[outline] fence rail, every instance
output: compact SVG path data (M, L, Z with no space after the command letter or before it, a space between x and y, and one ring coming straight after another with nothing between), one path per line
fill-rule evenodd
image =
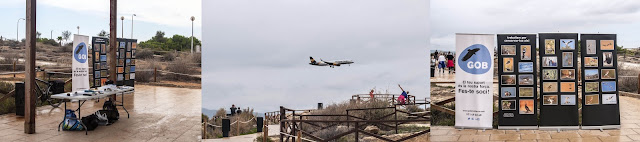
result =
M415 105L429 105L430 102L425 99L425 102L415 102L404 104L393 104L389 107L367 108L361 108L347 109L345 114L314 114L296 113L297 110L286 108L282 106L280 108L279 114L274 114L274 112L265 113L268 118L276 116L279 117L280 129L280 141L290 141L295 142L296 140L302 142L302 140L311 141L319 141L321 142L334 141L342 137L350 134L354 134L355 141L358 142L360 134L371 136L384 141L404 141L430 132L430 129L425 130L394 140L364 130L363 127L370 125L374 125L383 126L394 129L397 135L399 125L414 122L423 122L430 121L430 111L426 110L423 112L409 112L396 109L400 106ZM337 134L328 138L321 138L313 134L313 132L324 130L329 128L336 127L341 124L345 124L349 129L348 131ZM380 110L383 109L393 109L393 112L384 115L376 118L369 118L369 119L354 115L349 112L359 111ZM322 117L343 117L347 120L331 119L333 120L319 120L315 118L321 118ZM407 115L406 119L398 119L398 115L399 113ZM303 125L308 126L312 130L304 130ZM305 112L312 112L315 110L305 110ZM387 100L387 98L379 98L383 100ZM354 95L355 97L360 95Z

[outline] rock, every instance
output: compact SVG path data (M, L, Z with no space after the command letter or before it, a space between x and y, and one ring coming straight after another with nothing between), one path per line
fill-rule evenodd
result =
M364 131L375 134L379 134L377 133L381 130L377 127L372 125L373 126L367 126L364 130Z

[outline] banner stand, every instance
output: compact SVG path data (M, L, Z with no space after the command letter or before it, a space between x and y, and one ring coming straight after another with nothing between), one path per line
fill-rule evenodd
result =
M498 129L503 130L537 130L540 128L537 126L498 126Z
M619 125L607 125L603 126L581 126L581 129L590 130L601 130L601 131L605 129L619 129L622 127Z
M550 131L553 130L557 130L559 132L562 130L576 130L580 129L580 126L541 126L540 125L539 130L546 130Z
M466 129L493 129L493 74L494 62L493 57L494 53L493 50L495 46L494 42L495 36L491 34L465 34L457 33L456 36L456 62L455 91L455 128Z

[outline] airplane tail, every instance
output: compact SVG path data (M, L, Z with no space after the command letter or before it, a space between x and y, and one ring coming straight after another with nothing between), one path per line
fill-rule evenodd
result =
M310 60L311 64L316 64L316 62L310 55Z

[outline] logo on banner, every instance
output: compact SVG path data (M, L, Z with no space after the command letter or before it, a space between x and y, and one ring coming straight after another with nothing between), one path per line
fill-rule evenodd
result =
M461 53L459 58L458 59L458 64L460 68L464 71L471 74L483 74L489 71L491 67L492 62L492 58L488 48L483 45L479 44L475 44L468 47Z
M85 63L87 60L88 55L87 54L87 48L88 48L84 42L80 42L74 49L74 59L80 63Z

